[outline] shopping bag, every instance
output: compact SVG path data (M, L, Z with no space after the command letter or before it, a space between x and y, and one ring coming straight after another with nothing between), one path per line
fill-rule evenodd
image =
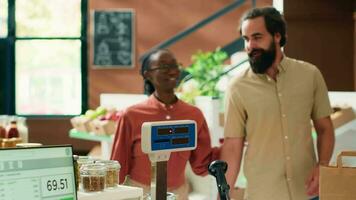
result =
M342 158L345 156L352 156L356 158L356 151L343 151L338 155L337 160L337 166L320 166L320 181L319 185L320 189L319 193L320 197L320 200L356 200L356 167L347 167L343 166Z

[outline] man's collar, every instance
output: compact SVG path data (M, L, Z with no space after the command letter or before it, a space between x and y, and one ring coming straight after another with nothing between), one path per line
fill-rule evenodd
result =
M282 53L282 58L278 65L277 66L278 71L280 72L284 72L286 71L287 61L287 57L283 54Z

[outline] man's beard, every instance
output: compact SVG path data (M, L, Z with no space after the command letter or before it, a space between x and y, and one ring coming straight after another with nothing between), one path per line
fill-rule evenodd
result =
M249 58L249 62L251 66L253 72L256 73L261 74L265 73L268 68L272 65L276 57L276 45L272 41L270 47L266 50L265 50L261 48L254 49L248 54ZM256 57L252 56L256 53L260 53Z

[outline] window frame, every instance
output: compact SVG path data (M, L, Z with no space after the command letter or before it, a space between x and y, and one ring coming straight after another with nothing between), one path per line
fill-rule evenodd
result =
M4 86L0 89L3 93L5 98L1 98L4 100L0 100L0 104L3 105L0 113L11 115L16 115L16 102L15 89L16 79L15 81L16 73L16 69L15 60L16 56L15 49L15 44L17 40L79 40L81 44L81 50L80 55L81 59L81 113L88 109L88 85L87 80L88 70L87 66L88 62L87 43L87 33L88 11L88 0L81 0L81 24L80 37L16 37L16 22L15 15L16 17L15 0L8 0L8 34L6 38L1 38L6 44L6 51L8 55L6 58L5 75L4 73L5 82ZM22 115L28 117L59 117L68 116L70 117L74 115Z

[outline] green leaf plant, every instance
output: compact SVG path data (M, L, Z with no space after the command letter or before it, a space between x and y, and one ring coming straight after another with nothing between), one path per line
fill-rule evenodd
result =
M223 51L219 48L215 49L217 50L204 52L200 50L196 53L192 55L192 63L189 67L185 67L185 71L189 73L181 82L178 88L178 90L181 94L180 98L190 103L194 103L194 98L197 96L210 96L214 98L219 98L220 92L216 86L224 69L224 62L228 57L227 53Z

